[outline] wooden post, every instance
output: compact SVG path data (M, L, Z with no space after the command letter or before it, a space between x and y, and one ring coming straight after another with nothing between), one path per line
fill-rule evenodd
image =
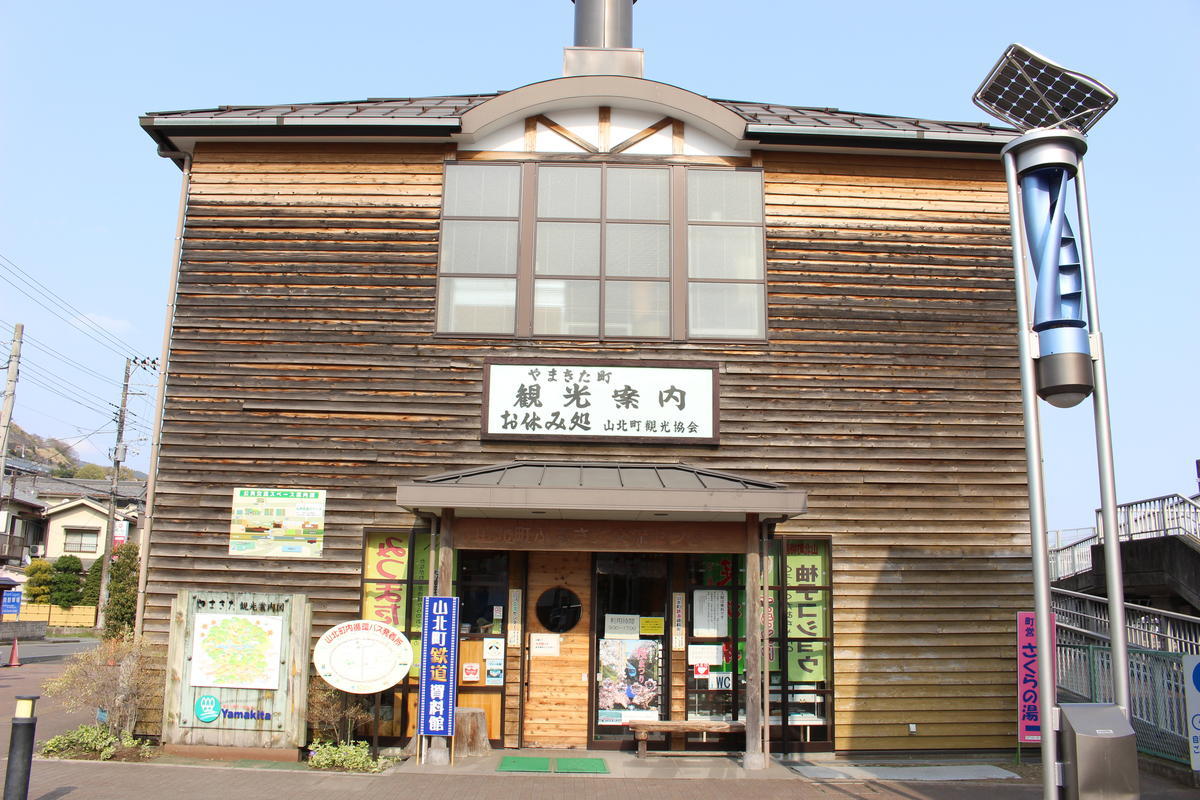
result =
M454 509L444 509L439 526L438 544L436 557L437 570L434 591L435 596L449 596L451 591L453 582L454 520Z
M766 761L762 746L764 740L762 704L764 690L762 678L763 597L762 590L762 567L760 557L760 528L757 515L749 514L746 519L745 551L746 563L745 675L746 685L745 709L746 747L743 763L745 769L765 769Z
M431 561L435 564L433 594L440 597L450 597L453 579L453 529L454 513L452 509L444 509L438 526L437 551L430 554ZM453 765L454 758L453 739L449 737L430 736L426 752L425 763L436 765ZM457 638L460 632L456 630L449 634Z

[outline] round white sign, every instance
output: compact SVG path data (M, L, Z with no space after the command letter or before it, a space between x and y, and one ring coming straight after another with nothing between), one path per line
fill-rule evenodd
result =
M334 687L353 694L369 694L385 690L400 682L408 674L413 661L413 648L404 633L392 626L378 621L359 620L336 625L323 634L314 648L313 661L319 675Z

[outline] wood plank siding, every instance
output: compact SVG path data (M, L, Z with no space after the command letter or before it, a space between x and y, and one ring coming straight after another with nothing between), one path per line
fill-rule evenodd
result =
M720 343L528 341L433 335L442 163L449 154L441 145L202 144L195 153L188 201L150 546L145 631L165 643L171 599L180 588L244 589L309 595L315 632L359 614L363 529L416 524L395 504L395 485L431 474L523 458L686 462L808 489L811 512L779 529L782 534L832 536L837 749L1007 748L1015 736L1014 611L1030 607L1026 482L1006 196L1000 161L764 152L770 340ZM552 357L720 362L720 447L587 442L480 442L483 359ZM251 561L228 556L230 496L237 485L327 489L325 555L319 560Z

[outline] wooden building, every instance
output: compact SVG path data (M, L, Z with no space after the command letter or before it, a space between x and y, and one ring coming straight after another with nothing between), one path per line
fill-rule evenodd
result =
M165 642L171 600L181 588L306 594L313 605L313 636L346 619L383 619L416 634L421 597L435 589L462 597L461 705L484 707L497 746L630 747L630 722L664 719L742 722L752 733L654 735L651 746L755 750L763 728L771 751L1011 747L1015 734L1014 616L1030 604L1026 483L1006 191L998 152L1014 133L988 126L713 99L640 77L640 51L584 41L566 53L567 76L497 94L170 112L144 116L142 126L184 173L179 259L173 287L160 438L153 471L139 626L153 642ZM269 549L270 527L239 524L232 497L242 488L324 492L324 530L292 549ZM378 733L400 743L411 734L412 680L386 693ZM162 709L148 709L146 731L154 733Z

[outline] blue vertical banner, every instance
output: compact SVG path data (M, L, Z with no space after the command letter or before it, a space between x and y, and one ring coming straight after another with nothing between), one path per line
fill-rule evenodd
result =
M454 736L457 683L459 617L459 601L457 597L425 596L423 602L421 642L417 734L425 736Z

